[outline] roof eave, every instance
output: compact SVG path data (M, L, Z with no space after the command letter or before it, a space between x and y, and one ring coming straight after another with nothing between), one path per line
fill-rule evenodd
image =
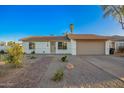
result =
M51 42L49 41L53 42L51 41L56 42L60 42L58 41L62 42L66 42L65 41L69 42L71 40L20 40L18 41L29 42ZM109 39L75 39L71 38L74 40L111 40Z

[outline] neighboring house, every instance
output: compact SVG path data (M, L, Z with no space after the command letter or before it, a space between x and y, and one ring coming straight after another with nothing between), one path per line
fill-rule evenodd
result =
M124 36L112 36L111 39L111 44L110 42L111 47L115 49L115 51L116 53L118 49L123 47L124 49Z
M0 51L6 51L7 47L7 43L2 41L0 41Z
M66 36L34 36L20 39L21 42L22 40L22 45L24 48L25 53L29 54L33 52L35 52L37 54L64 54L81 55L109 55L109 38L104 36L100 36L92 34L69 34Z
M10 46L13 44L11 43L17 43L12 41L8 42L5 42L1 41L0 44L0 53L2 51L7 52L7 49L11 47ZM22 46L21 43L22 42L16 42L21 45L19 46Z

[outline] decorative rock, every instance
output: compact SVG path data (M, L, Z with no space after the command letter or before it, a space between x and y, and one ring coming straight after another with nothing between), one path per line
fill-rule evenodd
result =
M66 66L67 69L73 69L74 67L74 65L70 63L69 62Z

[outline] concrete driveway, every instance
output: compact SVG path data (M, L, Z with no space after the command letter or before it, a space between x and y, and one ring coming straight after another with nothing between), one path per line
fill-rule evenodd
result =
M124 81L123 81L117 76L113 73L110 73L111 70L112 72L114 68L117 68L116 71L117 74L123 74L124 69L123 67L124 65L123 58L108 56L68 56L68 62L66 63L61 63L60 60L61 56L52 56L56 59L52 60L52 61L48 67L47 71L46 71L44 76L41 81L39 87L108 87L124 87ZM64 77L63 81L57 83L50 80L51 76L57 69L63 69L64 71ZM66 66L67 63L72 63L74 65L74 69L70 70L67 69ZM105 70L107 67L106 67L107 64L108 68L109 69ZM102 66L101 64L104 62L104 63ZM114 61L116 62L113 62ZM119 65L116 65L117 64Z
M84 56L86 57L82 56L81 59L82 57L82 61L84 59L88 61L88 62L93 64L106 72L107 72L115 76L124 81L124 57L120 57L110 56Z

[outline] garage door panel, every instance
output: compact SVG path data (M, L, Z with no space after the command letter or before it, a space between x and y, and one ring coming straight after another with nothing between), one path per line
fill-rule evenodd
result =
M86 42L84 41L77 41L77 55L101 55L105 54L105 50L104 52L105 48L105 42L101 41L97 42L97 41Z

